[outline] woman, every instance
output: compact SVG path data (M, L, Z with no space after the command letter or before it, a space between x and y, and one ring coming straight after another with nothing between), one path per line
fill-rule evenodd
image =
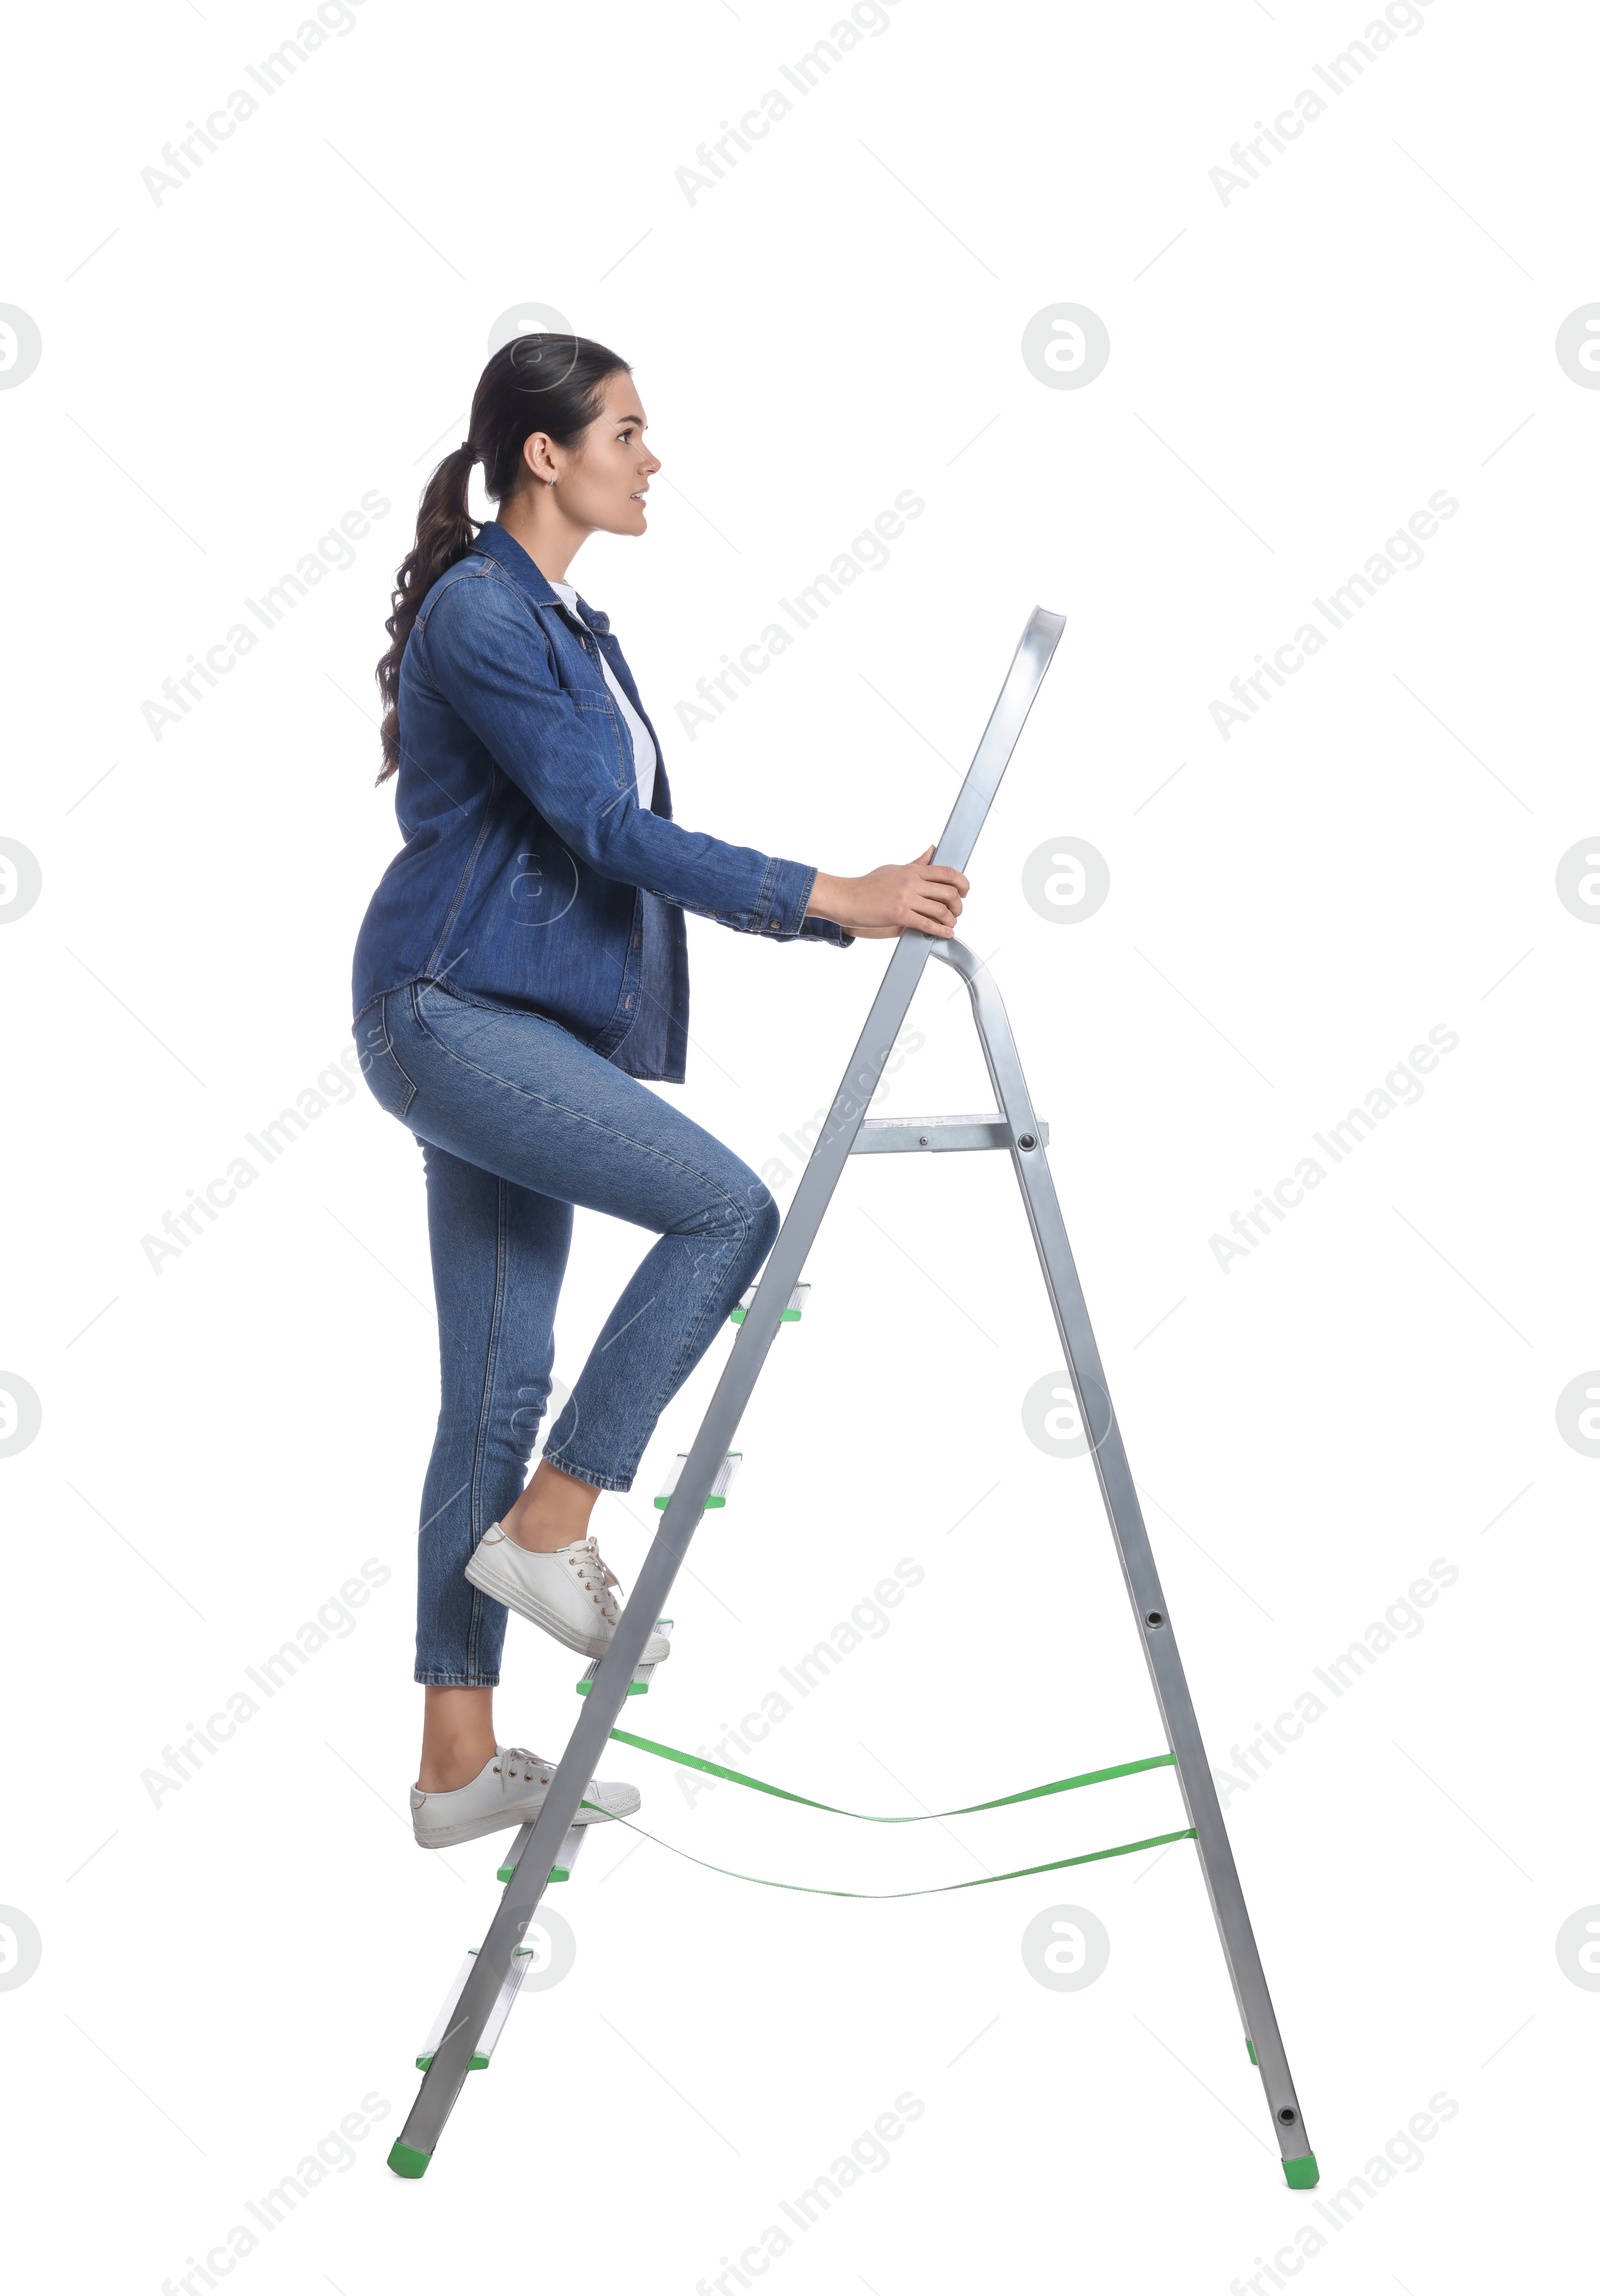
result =
M621 1612L588 1522L600 1490L628 1491L660 1412L707 1349L772 1248L781 1216L756 1172L639 1079L683 1082L688 1012L685 907L738 931L837 944L914 929L950 938L969 880L929 856L850 879L675 824L658 742L606 616L588 607L565 576L589 533L643 534L648 483L660 467L626 362L586 338L535 332L493 355L475 391L466 440L437 466L422 495L415 545L399 569L378 683L385 706L381 782L397 772L396 812L405 843L373 894L354 951L355 1036L371 1091L421 1144L440 1340L441 1408L421 1506L415 1679L426 1686L422 1756L411 1800L416 1841L437 1848L535 1819L555 1765L496 1738L491 1714L509 1608L588 1657L604 1653ZM551 1388L553 1325L577 1204L632 1222L658 1235L610 1314L525 1490L524 1477ZM637 1810L636 1788L594 1782L579 1821ZM478 463L499 517L484 525L467 513L469 476ZM658 1634L644 1658L669 1654Z

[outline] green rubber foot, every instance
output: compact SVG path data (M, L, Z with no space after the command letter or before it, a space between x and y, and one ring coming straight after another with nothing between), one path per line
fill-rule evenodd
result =
M726 1505L725 1496L708 1496L704 1504L707 1509L720 1508ZM658 1509L666 1509L673 1494L656 1495L654 1503Z
M1316 2186L1319 2181L1319 2173L1314 2153L1283 2161L1283 2166L1287 2184L1294 2189L1306 2189Z
M420 2178L426 2171L431 2155L408 2146L397 2139L387 2158L387 2166L398 2176L409 2178Z
M474 2054L469 2061L469 2070L486 2069L490 2061L489 2057L479 2054ZM425 2071L429 2069L433 2061L432 2053L419 2054L415 2061L417 2068ZM419 2169L415 2174L421 2174Z
M630 1681L628 1695L645 1694L649 1688L648 1681L635 1679ZM586 1678L578 1681L576 1688L578 1694L586 1696L592 1686L590 1681Z
M1254 2047L1253 2042L1247 2037L1246 2045L1248 2054L1252 2064L1259 2064Z
M797 1309L786 1308L781 1311L780 1321L800 1320L802 1311ZM745 1319L746 1311L740 1307L736 1307L730 1311L730 1320L736 1324L741 1324Z

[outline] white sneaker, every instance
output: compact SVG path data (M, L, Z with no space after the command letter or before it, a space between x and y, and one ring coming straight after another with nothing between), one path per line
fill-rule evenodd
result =
M556 1765L524 1748L499 1746L478 1777L459 1789L424 1794L413 1785L410 1795L414 1837L420 1846L435 1848L453 1846L485 1834L530 1823L538 1819ZM640 1791L630 1783L590 1781L584 1799L599 1806L576 1811L574 1825L630 1815L641 1807Z
M611 1591L619 1582L600 1556L594 1535L547 1553L537 1553L518 1545L497 1521L488 1528L464 1568L468 1581L543 1629L567 1647L594 1659L605 1656L621 1613ZM639 1663L659 1663L669 1655L670 1645L664 1634L652 1633Z

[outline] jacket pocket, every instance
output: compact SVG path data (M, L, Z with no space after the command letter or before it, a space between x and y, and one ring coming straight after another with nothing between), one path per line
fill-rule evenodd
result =
M568 688L568 697L580 711L591 714L604 714L611 722L617 789L626 788L631 781L636 785L636 770L632 757L631 739L620 712L608 691L600 692L587 688Z

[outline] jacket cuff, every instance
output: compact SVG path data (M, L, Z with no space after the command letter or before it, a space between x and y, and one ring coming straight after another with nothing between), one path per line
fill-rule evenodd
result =
M818 872L818 867L774 856L763 891L763 901L756 928L763 934L782 939L799 938L807 922L805 912ZM813 923L824 923L828 920L808 920Z
M808 916L803 919L797 938L813 938L843 947L853 946L857 936L841 927L836 921L818 916Z

